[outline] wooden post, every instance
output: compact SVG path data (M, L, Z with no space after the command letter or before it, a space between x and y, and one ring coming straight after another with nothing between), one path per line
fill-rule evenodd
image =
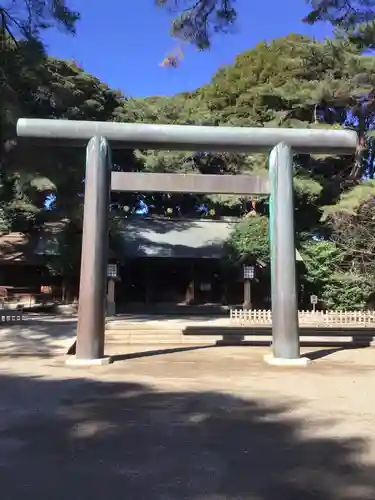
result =
M107 297L107 315L110 316L114 316L115 314L116 309L115 304L115 288L116 280L113 278L109 278L108 282Z
M186 290L185 295L185 303L188 305L194 303L195 297L195 269L194 262L191 266L190 273L189 283Z
M244 279L244 298L243 309L250 309L252 308L251 299L251 280L249 279Z

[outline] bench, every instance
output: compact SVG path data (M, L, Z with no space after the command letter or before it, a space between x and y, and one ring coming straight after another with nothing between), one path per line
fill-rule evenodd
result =
M343 345L370 346L374 345L375 329L364 327L323 327L299 326L299 332L301 345L318 346L325 345ZM212 336L216 337L221 336L222 340L217 341L217 345L270 345L272 342L272 326L255 326L251 327L233 326L186 326L183 331L183 335L190 336Z

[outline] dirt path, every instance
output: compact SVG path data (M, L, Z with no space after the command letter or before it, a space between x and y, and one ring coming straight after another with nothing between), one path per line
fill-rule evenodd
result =
M66 368L63 356L0 356L0 480L2 500L155 500L280 500L375 500L375 392L375 349L347 350L328 350L320 353L321 358L305 369L276 369L263 364L264 349L251 347L191 347L162 349L158 346L110 346L116 361L113 365L91 369Z
M76 332L77 318L38 314L25 315L25 320L17 324L0 324L0 354L34 353L45 354L52 353L56 354L65 352L75 338ZM113 325L125 323L135 329L148 327L157 331L179 328L187 325L226 326L230 324L229 318L225 318L188 316L179 318L175 316L161 315L125 315L106 320Z

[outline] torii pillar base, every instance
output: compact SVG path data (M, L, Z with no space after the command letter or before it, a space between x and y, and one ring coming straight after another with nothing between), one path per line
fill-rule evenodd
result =
M103 366L111 364L113 360L110 356L96 359L82 359L74 357L70 358L67 359L65 363L67 366L76 367L82 367L99 366Z
M311 361L308 357L293 358L287 359L289 358L277 358L272 354L268 354L264 356L264 360L268 365L282 367L304 367L308 366L311 362Z

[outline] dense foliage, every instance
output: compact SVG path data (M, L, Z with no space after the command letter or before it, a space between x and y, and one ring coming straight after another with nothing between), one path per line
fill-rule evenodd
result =
M311 12L307 15L304 21L311 24L322 21L329 22L336 28L336 36L338 40L348 39L352 43L362 48L375 48L375 0L308 0L312 8Z
M211 37L215 33L228 31L235 22L237 17L237 13L235 9L235 0L155 0L156 5L166 8L175 15L171 28L171 33L175 36L183 40L194 44L199 49L207 49L210 45Z
M295 211L297 244L306 263L305 290L317 294L328 307L363 307L371 295L375 272L374 205L375 182L373 158L375 58L361 53L361 48L349 40L319 42L295 34L262 44L237 56L233 64L219 69L209 84L193 92L167 97L151 97L144 99L130 99L110 88L72 61L62 61L46 55L38 41L41 30L57 22L73 33L78 14L68 11L64 2L38 2L45 10L36 11L15 38L14 27L8 15L2 20L0 66L1 75L0 142L0 231L36 231L47 222L64 220L65 231L60 235L61 256L50 261L51 270L69 277L77 273L84 181L84 151L47 145L42 148L18 141L15 136L15 124L19 116L75 119L269 127L332 128L351 127L359 132L362 147L351 157L295 155ZM231 263L255 255L264 262L268 262L268 200L222 196L164 195L124 194L112 195L113 214L143 213L182 217L210 217L233 216L242 218L227 246ZM182 152L126 151L112 156L116 170L157 171L232 174L267 171L267 155L221 154ZM223 29L235 20L234 2L202 1L183 13L185 35L203 49L208 42L213 29ZM309 23L324 18L315 1ZM199 37L191 37L201 29ZM173 26L178 35L178 23Z
M154 0L155 4L166 9L174 15L171 28L172 35L195 46L200 50L209 48L216 33L229 33L237 20L238 12L236 0ZM375 0L306 0L310 10L303 21L310 24L314 24L318 22L329 22L336 30L337 39L349 38L350 42L362 47L375 48ZM286 6L285 15L290 15Z
M80 17L79 13L70 9L65 0L13 0L10 2L0 2L0 17L3 34L7 34L13 41L23 39L28 41L39 42L39 38L42 31L55 26L61 28L68 33L75 34L76 23Z

